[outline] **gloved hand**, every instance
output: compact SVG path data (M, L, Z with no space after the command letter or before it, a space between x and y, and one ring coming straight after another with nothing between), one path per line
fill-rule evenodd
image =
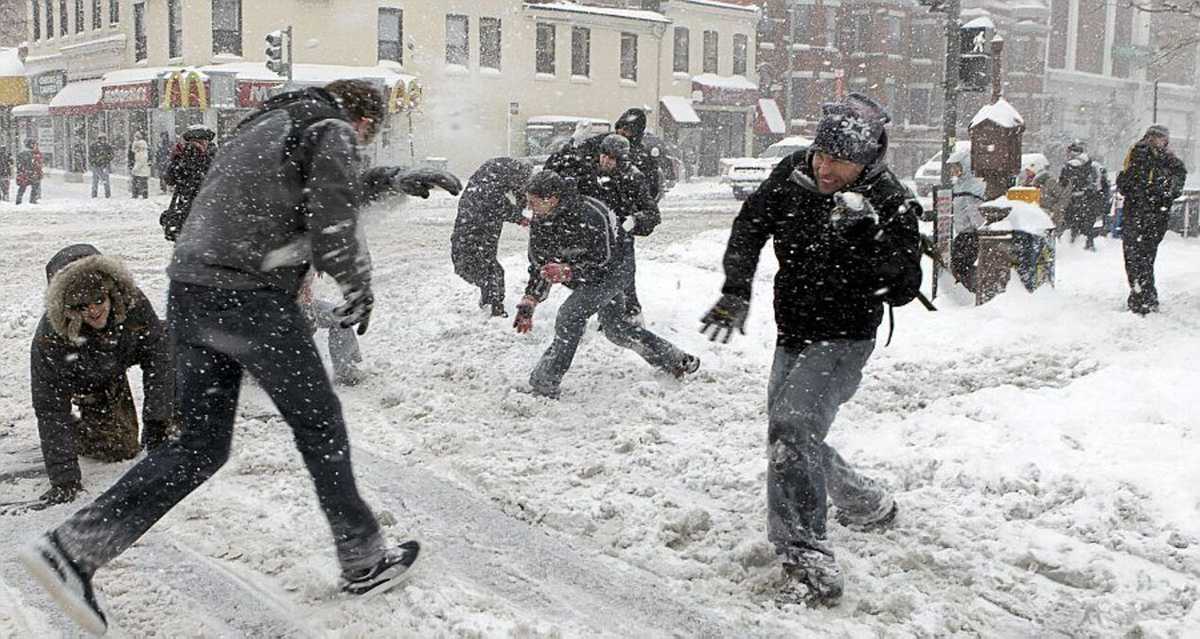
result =
M835 206L830 215L831 224L836 231L846 237L865 238L877 226L878 216L870 201L860 194L849 192L839 192L834 195Z
M745 324L749 307L749 301L734 295L724 294L720 299L702 319L702 325L700 332L709 336L710 341L716 341L720 339L722 343L728 343L735 329L745 335Z
M433 187L441 188L453 195L458 195L462 189L462 185L459 179L447 171L430 167L416 167L409 169L399 169L392 176L390 180L391 187L396 190L412 196L428 198Z
M358 325L357 334L362 336L368 329L370 318L373 308L373 292L368 288L350 290L345 296L345 302L333 310L334 318L342 329Z
M534 311L539 301L533 296L525 295L517 306L517 311L513 326L519 334L529 333L532 329Z
M77 480L61 484L54 485L39 497L39 501L46 505L53 505L67 503L75 500L83 489L81 482Z
M540 272L542 278L550 283L559 284L571 281L573 276L572 269L569 264L555 262L551 262L541 267Z

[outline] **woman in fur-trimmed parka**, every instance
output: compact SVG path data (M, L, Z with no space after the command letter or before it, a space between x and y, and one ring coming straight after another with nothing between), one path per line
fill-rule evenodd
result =
M164 442L172 429L174 377L165 326L119 259L103 255L92 245L78 244L67 247L54 256L46 266L47 279L46 308L31 345L31 389L45 466L52 488L41 497L46 504L72 501L83 487L77 457L82 455L109 462L135 457L141 447L154 447ZM144 429L139 447L138 422L126 370L135 364L142 369L145 397L143 409ZM72 405L77 406L79 415L73 414Z

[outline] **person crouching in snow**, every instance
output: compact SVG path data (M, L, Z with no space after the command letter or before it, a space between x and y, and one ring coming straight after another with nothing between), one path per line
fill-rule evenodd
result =
M700 360L641 327L624 320L624 292L632 277L631 257L625 235L613 212L598 200L578 194L573 184L553 171L543 171L532 177L526 191L534 220L530 223L529 259L529 280L513 325L519 334L532 331L534 310L549 294L553 284L562 284L571 289L571 294L558 309L554 338L529 377L533 394L550 398L559 397L561 381L570 367L589 318L598 313L605 336L616 345L634 350L650 364L679 378L699 370Z
M128 271L115 257L101 255L92 245L80 244L63 248L46 266L48 285L45 313L37 328L31 348L31 389L44 461L51 487L40 499L47 504L70 502L83 490L77 457L81 455L108 462L132 459L139 451L139 427L126 370L136 365L142 369L144 394L141 447L154 448L166 441L172 429L174 397L174 373L164 327L144 294L138 289ZM79 416L73 414L72 405L78 406Z
M874 528L891 524L898 509L888 489L854 469L825 440L841 405L853 398L873 349L886 304L900 306L917 298L921 281L919 219L922 207L886 165L888 115L875 100L854 92L839 103L826 104L813 144L786 157L746 202L735 220L724 258L725 282L720 300L702 320L702 331L726 342L735 330L743 332L760 251L772 237L780 269L774 280L777 345L767 390L769 462L767 471L768 537L781 557L787 586L779 596L786 601L801 597L815 603L832 603L842 596L845 580L826 537L827 499L837 507L837 520L850 528Z

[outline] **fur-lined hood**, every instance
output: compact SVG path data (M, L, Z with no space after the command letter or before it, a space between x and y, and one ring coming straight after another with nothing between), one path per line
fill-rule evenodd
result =
M134 280L119 258L102 255L98 252L75 258L54 270L46 292L46 313L51 326L57 334L73 342L77 342L83 322L82 313L68 308L67 297L68 293L90 285L87 279L98 279L98 284L106 290L111 302L109 325L114 326L124 322L129 311L139 298ZM50 264L63 261L57 254ZM68 247L64 252L76 248ZM46 271L51 272L49 264Z

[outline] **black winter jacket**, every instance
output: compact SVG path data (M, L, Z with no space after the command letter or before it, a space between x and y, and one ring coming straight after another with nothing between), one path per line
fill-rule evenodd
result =
M31 345L30 360L32 401L43 443L43 454L50 481L56 485L80 480L80 472L75 452L70 445L74 423L71 398L102 392L134 365L142 369L145 399L143 403L143 422L167 422L172 419L174 400L174 371L164 327L147 298L136 286L126 270L113 258L100 255L94 248L86 245L75 245L60 252L47 266L47 274L51 277L47 292L47 309L38 325ZM107 326L98 331L79 321L65 305L63 298L73 279L90 272L99 273L115 285L110 293L112 308Z
M475 248L490 249L494 253L494 247L499 239L504 222L521 223L526 202L523 188L531 173L530 165L511 158L496 158L487 161L471 176L459 200L457 215L451 241L453 248Z
M811 152L804 148L784 159L745 204L734 222L724 261L726 280L722 292L749 300L754 273L764 244L771 237L780 266L775 281L775 313L780 346L799 349L814 342L831 339L873 339L882 318L884 302L897 306L914 300L921 284L920 239L917 222L922 210L913 195L881 161L865 169L861 178L847 190L863 195L870 202L879 218L877 224L855 226L845 233L837 232L829 219L836 203L833 196L818 192L811 168Z
M661 214L652 190L653 186L646 174L631 161L622 162L614 173L603 173L599 167L600 143L605 136L598 136L589 139L577 146L564 148L547 160L545 167L575 181L579 193L600 200L615 213L620 224L630 217L635 217L636 224L631 233L635 236L647 236L661 223Z
M572 289L578 285L603 280L622 267L628 250L626 237L614 213L598 200L590 197L571 194L563 197L558 209L550 218L540 220L536 219L531 223L528 254L529 260L529 280L524 293L543 301L550 293L551 283L541 278L540 269L546 264L556 262L571 265L573 279L565 285Z
M1127 156L1123 170L1117 177L1117 188L1125 198L1122 224L1125 228L1143 230L1165 229L1168 223L1170 209L1174 201L1182 194L1187 175L1187 171L1182 161L1168 150L1158 148L1141 141L1131 149Z
M109 168L114 158L114 151L112 145L106 142L94 142L89 149L89 165L93 168Z

